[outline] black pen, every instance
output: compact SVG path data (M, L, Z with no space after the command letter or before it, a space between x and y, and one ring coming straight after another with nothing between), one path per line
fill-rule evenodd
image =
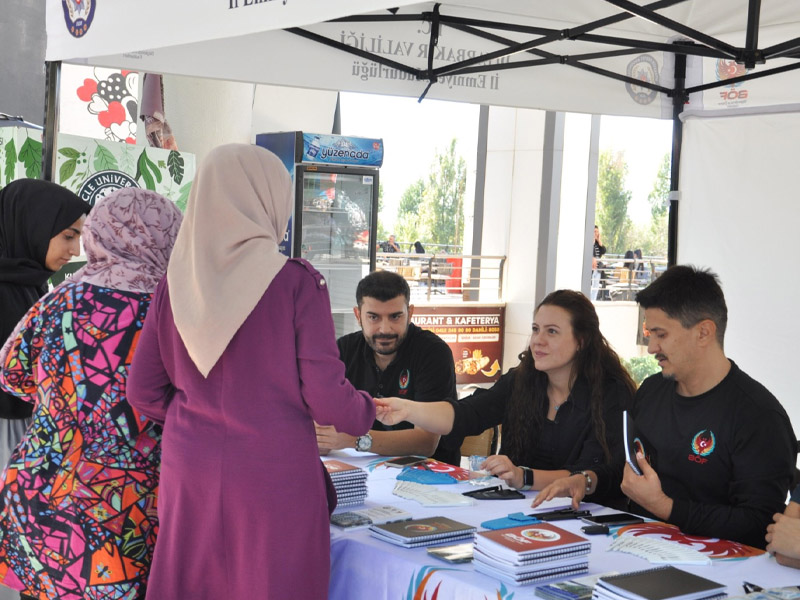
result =
M745 593L758 592L763 591L763 588L757 585L744 581L742 586L745 592Z

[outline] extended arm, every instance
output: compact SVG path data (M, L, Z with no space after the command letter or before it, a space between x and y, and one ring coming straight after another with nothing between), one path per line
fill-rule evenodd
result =
M437 434L449 434L453 427L454 417L454 410L451 402L420 402L398 398L376 398L375 401L378 407L377 418L386 425L394 425L403 421L408 421L421 428Z
M369 430L372 440L372 446L370 451L381 455L416 455L429 456L434 453L439 440L439 435L416 427L411 429L388 431ZM324 452L337 449L354 448L357 437L349 434L337 432L333 426L323 426L316 424L317 440L320 450Z

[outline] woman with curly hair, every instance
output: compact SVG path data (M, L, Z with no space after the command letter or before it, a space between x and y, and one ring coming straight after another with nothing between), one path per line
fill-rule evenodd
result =
M418 403L397 398L378 398L378 419L387 424L405 420L436 433L445 434L455 431L463 435L475 435L490 427L502 424L502 440L499 454L487 458L481 467L516 488L524 490L541 490L557 480L568 479L568 492L575 506L587 495L595 502L613 505L621 496L618 485L623 464L622 439L622 412L632 400L635 384L600 331L598 318L593 305L582 293L568 290L558 290L548 295L536 308L529 347L521 353L519 366L502 376L492 388L480 391L458 402Z

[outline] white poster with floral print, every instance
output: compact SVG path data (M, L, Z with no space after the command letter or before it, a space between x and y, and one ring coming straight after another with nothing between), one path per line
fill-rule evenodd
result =
M136 145L136 138L139 108L139 73L134 71L63 64L62 68L60 94L60 131L64 133Z
M39 178L41 174L42 156L42 132L36 129L21 127L0 127L0 188L14 180L24 178Z
M55 182L75 192L85 200L93 204L120 187L139 187L152 190L174 201L184 211L195 172L195 156L189 153L106 141L77 136L61 134L58 138Z

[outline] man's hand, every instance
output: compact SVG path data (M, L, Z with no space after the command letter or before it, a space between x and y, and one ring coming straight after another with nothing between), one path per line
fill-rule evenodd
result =
M376 405L376 418L385 425L391 426L401 422L409 420L409 411L411 407L412 401L394 397L386 398L374 398Z
M585 495L586 487L586 479L581 473L558 479L541 490L537 495L532 503L532 507L537 507L544 502L559 497L572 497L572 507L578 511L581 502Z
M492 475L501 479L514 488L522 488L524 475L522 469L514 465L510 459L504 455L493 455L488 457L480 467Z
M356 437L350 435L345 433L340 433L336 431L335 427L331 426L324 426L320 425L315 422L316 436L320 454L324 455L333 450L348 448L354 448Z
M800 568L800 519L791 517L784 514L776 513L773 517L775 523L768 525L765 538L767 542L766 550L775 556L779 564L796 568Z
M644 475L637 475L627 463L625 466L621 490L630 499L662 520L667 520L672 512L673 500L663 492L658 475L652 468L640 451L636 455L638 466Z

